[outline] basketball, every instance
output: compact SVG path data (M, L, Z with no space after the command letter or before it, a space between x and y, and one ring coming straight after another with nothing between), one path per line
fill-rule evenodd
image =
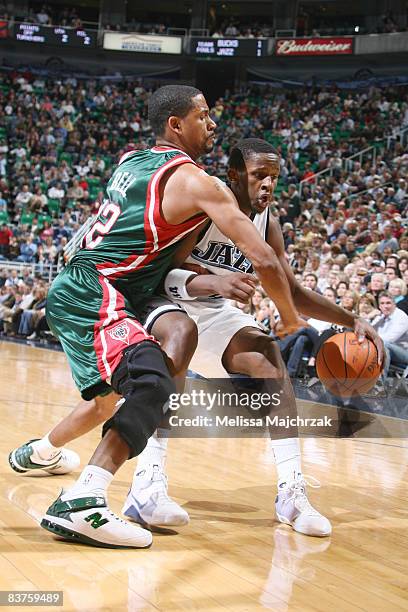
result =
M376 347L370 339L366 338L360 344L355 333L350 330L333 336L324 342L317 356L316 368L319 379L327 390L339 397L349 397L365 393L373 388L381 373L382 368L378 363Z

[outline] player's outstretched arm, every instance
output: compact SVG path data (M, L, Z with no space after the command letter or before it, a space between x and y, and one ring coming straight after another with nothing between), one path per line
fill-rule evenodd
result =
M274 251L262 238L250 219L239 210L238 205L231 191L220 182L197 168L189 165L182 166L168 179L162 201L162 207L164 215L169 222L178 222L201 212L205 212L225 235L232 240L251 262L258 277L265 290L277 306L283 323L284 333L290 333L305 325L299 318L295 308L291 291L286 276ZM185 199L179 195L185 193Z
M347 311L316 292L303 287L296 279L288 262L285 255L283 237L281 229L277 220L271 217L268 233L267 242L274 250L286 275L292 291L295 306L300 313L307 317L312 317L320 320L329 322L353 329L358 336L363 339L366 336L373 340L377 348L380 363L382 363L384 349L382 341L372 326L357 315Z

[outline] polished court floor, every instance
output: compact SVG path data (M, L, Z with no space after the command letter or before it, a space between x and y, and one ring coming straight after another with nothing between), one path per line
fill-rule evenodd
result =
M8 451L26 440L43 434L75 405L78 398L63 353L0 341L0 406L2 423L0 477L0 590L63 590L64 596L63 611L212 610L251 610L344 612L362 610L373 612L408 610L408 443L405 437L386 438L308 439L303 441L303 471L320 479L322 488L309 491L313 503L330 518L334 529L331 538L317 539L297 534L274 520L275 469L265 439L174 439L169 442L168 469L171 495L190 513L191 523L177 532L169 530L154 534L153 546L146 550L103 550L59 541L38 526L42 514L61 489L72 482L76 474L62 477L19 476L8 467ZM110 505L119 513L133 472L133 461L119 470L110 490ZM98 431L71 444L86 463L100 436ZM406 423L392 419L388 421L396 431Z

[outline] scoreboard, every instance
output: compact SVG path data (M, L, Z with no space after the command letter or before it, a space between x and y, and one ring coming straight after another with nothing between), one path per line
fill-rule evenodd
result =
M15 23L12 37L17 41L58 46L81 47L90 47L95 48L97 43L97 32L94 30L77 29L60 26L44 26L36 24L26 23Z
M249 57L261 57L267 55L267 39L225 38L201 38L191 37L190 44L189 53L197 57Z

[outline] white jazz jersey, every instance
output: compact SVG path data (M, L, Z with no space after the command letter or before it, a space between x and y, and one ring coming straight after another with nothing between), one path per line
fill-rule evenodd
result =
M191 255L186 259L186 263L191 263L198 264L215 274L223 275L232 272L239 272L252 274L254 271L251 263L239 250L218 228L214 223L211 223L205 234L201 236ZM251 220L264 240L266 241L269 223L269 207L261 213L252 215Z
M225 377L229 375L222 365L222 359L224 352L233 336L244 327L253 327L261 329L252 316L243 312L231 304L230 301L218 296L209 298L202 298L192 301L178 301L196 323L198 328L198 346L190 364L190 368L201 375L208 377ZM225 237L213 222L200 238L191 255L186 259L186 263L198 264L215 274L223 275L233 272L253 274L253 265L226 236ZM269 208L259 214L254 214L251 219L263 239L267 238L269 219Z

